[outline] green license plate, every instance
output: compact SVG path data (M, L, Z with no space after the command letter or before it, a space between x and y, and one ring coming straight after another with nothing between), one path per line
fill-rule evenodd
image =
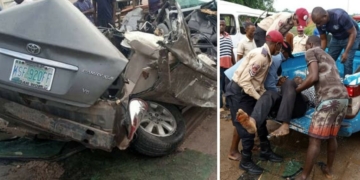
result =
M32 87L49 91L51 88L55 71L55 68L47 66L42 65L37 63L25 61L23 60L15 59L13 65L12 70L10 76L10 81L15 83L24 85Z

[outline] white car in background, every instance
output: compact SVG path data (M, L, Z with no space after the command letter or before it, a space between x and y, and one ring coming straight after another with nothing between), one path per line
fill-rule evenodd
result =
M226 22L226 30L230 35L232 39L233 47L233 51L236 58L237 51L237 47L238 43L245 35L245 30L243 26L243 21L244 23L247 18L251 18L251 19L254 24L264 18L268 15L270 15L274 14L273 12L269 12L262 10L250 8L246 6L229 2L220 0L219 2L219 6L221 7L219 12L220 14L220 18L224 18Z

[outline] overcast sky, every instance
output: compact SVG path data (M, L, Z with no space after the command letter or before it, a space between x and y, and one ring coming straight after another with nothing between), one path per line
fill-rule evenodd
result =
M345 10L351 15L355 13L360 15L360 0L274 0L274 7L277 11L281 11L285 9L286 8L291 9L289 10L294 11L298 8L301 7L306 8L311 14L312 9L317 6L321 6L325 9L337 8L341 8ZM349 5L348 7L348 3L349 1Z

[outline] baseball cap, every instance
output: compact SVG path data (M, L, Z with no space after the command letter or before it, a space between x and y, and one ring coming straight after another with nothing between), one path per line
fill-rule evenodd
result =
M290 58L294 58L294 56L292 54L292 49L289 43L288 42L284 42L287 46L286 48L284 45L282 49L286 52L287 52Z
M277 30L273 30L269 32L266 37L266 41L268 41L276 43L282 43L283 47L287 47L287 46L284 42L284 38L282 34L278 31Z
M297 16L299 24L300 25L304 27L308 26L307 25L307 21L309 17L309 15L308 11L304 8L298 8L295 13Z
M297 31L304 31L304 27L300 25L301 26L297 26Z

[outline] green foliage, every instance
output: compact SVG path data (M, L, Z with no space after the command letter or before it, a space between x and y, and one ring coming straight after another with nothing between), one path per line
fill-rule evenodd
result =
M304 34L308 35L309 36L313 35L313 32L316 27L315 24L312 23L308 25L304 30ZM295 37L298 33L297 32L297 27L295 26L289 31L294 34Z
M316 27L315 24L311 24L309 25L304 29L304 33L309 36L313 35L313 32Z
M289 10L291 9L285 8L286 9L282 10L282 12L286 12L293 13L293 11Z
M275 11L275 10L273 6L274 0L224 0L226 1L235 3L243 5L248 7L257 9L266 10L273 12Z

